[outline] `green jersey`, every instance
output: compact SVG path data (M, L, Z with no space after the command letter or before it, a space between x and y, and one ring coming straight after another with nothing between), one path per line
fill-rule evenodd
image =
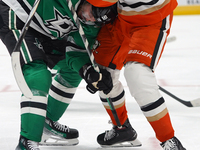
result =
M83 58L83 54L81 54L80 63L85 63L89 61L89 57L88 57L82 40L78 31L78 29L73 19L72 13L68 7L68 3L67 0L41 0L36 12L30 25L30 27L43 34L51 38L52 39L62 39L62 38L67 36L71 42L78 46L79 47L81 47L81 49L72 48L68 49L66 49L66 52L73 53L73 55L69 54L70 58L65 58L70 60L71 61L73 58L76 59L78 58L77 57L81 51L81 53L86 53L84 57ZM26 22L26 20L35 1L36 0L1 0L8 5L23 22ZM95 26L88 25L82 24L85 35L89 43L89 45L93 45L93 43L94 43L99 30L99 28ZM80 0L72 0L72 3L75 9L76 11L80 3ZM79 69L82 64L80 64L77 66ZM71 62L66 63L71 64ZM75 60L74 59L73 62L75 62ZM77 64L77 60L76 61L76 65Z

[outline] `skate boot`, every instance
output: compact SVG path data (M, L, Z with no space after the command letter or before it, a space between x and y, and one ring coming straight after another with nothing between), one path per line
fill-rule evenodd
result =
M77 145L79 143L78 139L77 139L79 135L78 130L67 127L69 126L62 125L57 122L55 122L47 118L46 118L41 142L38 144L45 146L68 146Z
M33 141L29 140L26 138L22 136L20 136L19 143L15 150L40 150L39 147L39 146L38 142Z
M186 150L182 145L180 141L175 137L172 138L166 141L161 143L162 148L165 150Z
M103 147L135 147L140 146L142 145L140 141L137 138L137 134L135 130L134 130L129 122L128 118L123 125L121 126L123 127L112 126L114 127L110 130L109 131L105 131L105 133L99 134L97 138L97 142Z

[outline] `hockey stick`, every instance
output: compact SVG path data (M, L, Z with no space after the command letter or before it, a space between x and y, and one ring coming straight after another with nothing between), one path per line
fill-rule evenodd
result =
M78 21L78 17L74 8L71 1L73 0L67 0L68 2L68 6L73 16L73 18L76 24L79 31L79 33L82 39L87 52L90 58L90 60L94 68L97 72L100 72L99 68L96 62L95 61L94 56L89 46L89 44L87 38L86 39L85 34L79 20ZM111 99L110 98L106 98L109 105L111 109L112 113L114 117L118 127L122 127L118 117L117 114L116 110L115 109Z
M159 89L166 94L178 101L184 105L188 107L199 107L200 105L200 98L195 99L190 101L186 101L179 98L168 91L160 86L159 85Z
M23 94L28 98L32 98L33 95L26 82L23 75L20 62L20 47L24 38L29 27L33 17L35 13L40 2L40 0L36 0L31 10L29 15L23 28L19 38L16 44L12 54L11 56L12 66L13 71L16 81L18 85L18 86Z

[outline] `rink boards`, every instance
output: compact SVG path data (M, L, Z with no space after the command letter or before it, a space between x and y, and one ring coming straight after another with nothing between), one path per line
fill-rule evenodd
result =
M174 14L175 15L195 15L200 14L200 0L177 0L178 2L178 7L175 9Z

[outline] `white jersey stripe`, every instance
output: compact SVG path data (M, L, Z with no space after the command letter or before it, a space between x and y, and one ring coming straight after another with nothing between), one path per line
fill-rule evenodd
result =
M158 114L164 110L165 108L166 110L166 105L164 102L163 104L156 108L150 111L144 112L143 110L143 114L146 116L144 117L152 117Z
M21 97L21 102L25 102L29 101L30 103L30 101L35 102L46 104L47 104L47 98L43 96L33 96L33 98L31 99L29 99L24 96Z
M161 55L162 50L165 42L167 38L167 33L165 33L169 30L170 26L170 16L169 14L166 18L166 22L165 27L166 28L163 32L163 34L160 45L159 46L158 52L155 59L154 66L151 68L153 68L153 72L154 71L157 65L159 59Z
M50 89L49 91L49 95L55 99L61 102L68 104L70 103L72 99L70 98L66 98L60 95L59 95Z
M148 14L160 9L166 5L171 1L169 0L160 0L155 2L151 0L152 1L142 0L145 2L141 2L141 0L135 0L133 4L133 1L131 0L125 0L125 3L120 1L119 5L118 6L118 11L120 14L129 16L134 15L143 15Z
M41 108L34 107L28 106L24 107L22 107L21 110L21 114L24 114L29 113L38 115L43 116L45 117L46 115L46 110ZM47 105L47 97L41 96L33 96L33 98L31 99L29 99L24 96L22 96L21 99L21 103L32 102L37 103L41 103Z
M27 13L17 1L15 0L6 1L4 0L4 4L5 2L8 6L12 7L11 8L16 14L23 22L26 22L27 19L29 14L27 14ZM37 11L34 16L35 16L37 20L40 24L42 27L42 29L35 23L32 21L30 25L33 28L39 32L43 34L52 38L52 39L54 38L56 38L50 35L51 33L45 26L42 20L37 13ZM26 1L24 1L24 2L29 9L31 9L32 8L28 2Z
M52 83L53 85L54 86L60 90L66 93L66 92L69 93L74 94L75 93L77 88L68 88L62 85L58 82L55 80L54 79Z
M46 110L36 108L30 107L25 107L21 109L21 115L28 113L39 115L45 117L46 117Z
M125 99L125 96L122 97L122 98L114 102L112 102L114 106L116 106L124 103ZM109 107L109 103L107 102L102 102L103 105Z

